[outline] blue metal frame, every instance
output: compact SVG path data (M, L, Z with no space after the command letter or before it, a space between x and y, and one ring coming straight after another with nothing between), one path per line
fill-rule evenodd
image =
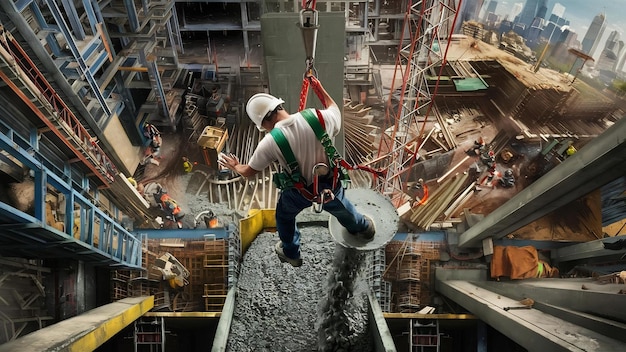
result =
M34 172L34 186L35 205L34 216L25 213L5 203L0 202L0 216L16 223L6 225L11 227L9 231L0 231L0 239L8 239L18 234L20 239L30 242L38 243L45 237L42 249L55 251L55 256L62 257L67 256L82 260L89 258L93 261L132 268L141 268L141 241L80 193L81 190L76 190L71 187L71 181L68 183L45 166L43 157L35 148L29 148L34 155L19 145L27 143L12 130L5 133L0 133L0 148L6 151ZM65 233L46 225L45 198L48 183L66 197ZM80 232L73 234L75 207L80 212ZM95 244L94 227L95 222L99 220L99 243ZM23 249L36 251L39 247L22 244ZM32 236L31 232L45 230L45 236ZM5 245L1 250L8 250ZM64 250L71 247L72 251ZM80 252L74 251L85 248Z
M56 1L52 0L45 0L45 1L61 32L64 36L68 45L86 80L91 88L93 94L100 104L102 109L107 116L111 116L111 111L107 104L106 100L103 96L101 91L100 91L98 83L89 69L89 67L84 60L71 32L61 13Z

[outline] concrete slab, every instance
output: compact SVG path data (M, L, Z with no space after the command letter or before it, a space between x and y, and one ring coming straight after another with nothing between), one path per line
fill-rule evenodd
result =
M67 319L7 343L0 345L0 352L12 352L16 351L27 352L52 351L90 351L94 350L151 309L154 305L154 296L144 296L123 299L94 309L75 317Z

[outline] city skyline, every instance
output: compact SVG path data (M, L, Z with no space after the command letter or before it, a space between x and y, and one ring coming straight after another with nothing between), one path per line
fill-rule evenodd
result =
M609 33L616 31L620 33L622 38L624 38L626 23L626 10L623 0L604 0L600 3L586 0L547 0L547 19L553 11L554 5L558 3L565 8L563 17L570 21L570 30L574 31L578 36L578 40L582 41L595 16L601 13L605 13L606 21L606 29L603 36L600 38L598 46L602 48L608 37ZM498 2L496 13L501 16L509 15L509 21L514 19L510 11L513 9L521 8L526 1L505 0ZM600 53L596 51L594 57Z

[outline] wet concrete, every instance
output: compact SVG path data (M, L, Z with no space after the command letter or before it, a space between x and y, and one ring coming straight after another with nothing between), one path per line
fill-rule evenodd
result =
M353 250L348 250L335 244L325 227L312 226L301 228L301 249L304 265L296 269L279 261L273 249L278 237L276 233L261 233L244 256L241 272L237 286L236 304L228 342L227 351L365 351L373 351L371 338L368 334L366 280L361 274L367 255Z

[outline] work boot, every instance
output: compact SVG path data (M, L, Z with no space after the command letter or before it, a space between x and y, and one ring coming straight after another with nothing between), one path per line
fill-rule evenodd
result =
M374 238L375 232L375 226L373 220L368 216L364 216L367 223L368 224L366 229L360 232L354 233L353 235L359 239L365 242L369 242L370 241Z
M282 243L281 241L280 241L276 243L275 247L275 251L279 258L281 262L285 263L286 262L293 266L294 267L300 267L303 263L302 259L301 258L295 259L290 258L285 255L283 250Z

